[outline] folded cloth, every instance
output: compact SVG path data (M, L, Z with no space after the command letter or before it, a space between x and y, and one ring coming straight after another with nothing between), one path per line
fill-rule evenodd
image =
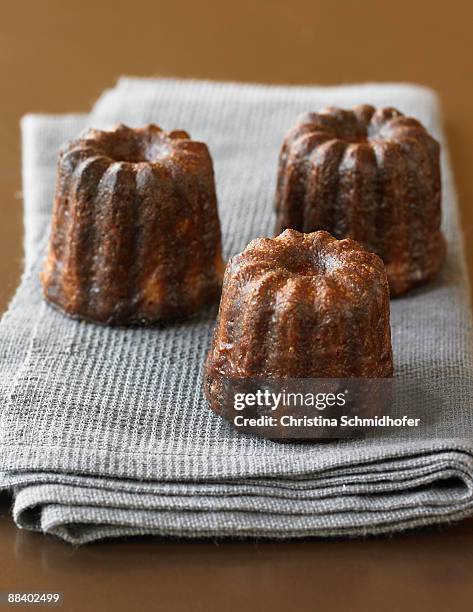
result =
M352 536L393 531L466 517L473 512L472 340L466 274L457 218L457 203L442 133L437 97L431 90L416 86L390 84L335 87L272 87L191 81L125 78L100 98L90 115L28 116L22 121L25 219L25 270L20 286L0 325L0 487L14 491L13 515L18 526L54 534L76 545L110 536L149 534L197 537L208 536L251 537ZM112 329L69 319L43 302L38 278L48 231L54 187L55 163L59 146L86 127L106 127L121 121L134 126L153 121L167 130L182 128L208 144L214 159L225 256L231 256L258 235L271 235L274 222L272 207L279 149L284 134L298 113L328 105L351 106L358 103L393 106L420 119L443 144L443 225L448 244L448 260L438 281L392 302L392 324L396 377L407 386L406 410L417 410L430 417L419 435L375 436L371 439L312 444L279 443L235 432L227 422L210 412L202 393L202 370L215 318L215 308L192 320L158 329ZM413 380L420 382L424 393L409 392Z

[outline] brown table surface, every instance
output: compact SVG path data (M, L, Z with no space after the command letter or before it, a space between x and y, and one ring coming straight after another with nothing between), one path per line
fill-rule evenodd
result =
M473 52L471 28L473 12L469 2L405 1L269 1L247 0L230 3L223 1L112 2L2 1L0 16L0 69L2 88L0 99L0 308L4 310L17 284L21 270L22 246L19 118L26 112L88 111L95 98L121 74L174 76L275 83L332 84L369 81L407 81L427 84L440 92L459 195L469 268L473 269L472 223L473 163ZM144 538L94 544L76 550L54 538L18 530L9 518L9 499L4 495L0 500L0 590L62 590L67 610L146 610L180 611L245 610L344 610L368 612L372 610L472 610L473 604L473 521L383 538L338 541L316 540L289 543L183 542Z

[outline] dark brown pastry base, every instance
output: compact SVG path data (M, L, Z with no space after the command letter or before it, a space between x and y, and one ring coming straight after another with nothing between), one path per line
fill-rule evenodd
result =
M407 270L398 267L396 263L387 263L386 268L387 276L390 288L390 293L393 298L398 297L413 289L429 283L436 278L441 269L445 259L446 251L446 243L442 234L439 230L431 238L429 245L429 254L425 260L424 267L418 267L414 269L406 265Z
M212 309L212 312L216 307L216 303L221 292L221 286L216 295L210 296L208 304L203 304L199 310L191 313L184 313L179 315L176 311L174 316L168 319L146 320L141 319L136 321L130 320L125 323L117 323L113 320L103 321L98 321L79 313L71 313L64 310L61 306L50 300L45 295L46 306L74 321L97 325L103 327L112 327L124 329L146 327L158 329L166 327L171 324L177 325L196 318L207 309Z

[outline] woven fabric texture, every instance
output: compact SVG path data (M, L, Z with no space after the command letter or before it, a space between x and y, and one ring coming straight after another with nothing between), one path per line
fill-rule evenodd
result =
M225 257L229 257L257 236L272 235L274 216L272 208L279 150L285 132L299 113L329 105L350 106L360 103L393 106L420 119L444 145L437 96L430 90L416 86L393 84L334 87L272 87L192 81L125 78L100 98L89 115L27 116L22 122L25 229L25 270L20 286L0 326L0 487L14 492L13 514L18 526L50 533L76 544L113 536L144 534L197 537L288 537L373 534L458 519L473 512L472 342L468 290L457 218L457 203L448 159L443 146L443 225L448 244L448 259L438 281L392 303L392 330L397 380L406 382L405 409L428 415L428 424L418 436L382 436L371 439L313 444L281 444L238 433L209 410L202 393L202 370L217 311L213 307L192 320L158 329L112 329L69 319L43 302L38 278L48 233L54 188L55 166L59 146L86 127L108 127L118 122L136 126L153 121L168 131L180 127L208 144L214 160Z

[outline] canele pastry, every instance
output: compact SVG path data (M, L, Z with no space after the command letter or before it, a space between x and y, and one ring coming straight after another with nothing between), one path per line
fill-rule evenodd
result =
M48 255L41 276L45 298L71 316L107 324L148 324L192 315L202 307L218 299L224 267L221 255L221 238L212 161L206 144L193 141L185 131L166 133L153 124L136 130L120 124L111 131L89 130L62 150L58 162L56 190Z
M243 252L233 257L226 267L217 325L205 368L205 392L213 410L220 414L225 398L228 380L248 378L387 378L392 376L393 366L390 330L389 290L384 264L378 256L367 251L351 239L338 240L323 231L306 234L287 229L275 239L262 238L252 241Z
M308 113L301 116L285 138L280 156L276 200L277 222L276 233L288 228L306 232L325 230L338 238L350 237L380 256L386 265L391 294L398 295L433 278L442 264L445 248L440 228L441 216L441 181L438 143L417 120L406 116L393 108L380 108L364 105L347 110L331 107L317 113Z

